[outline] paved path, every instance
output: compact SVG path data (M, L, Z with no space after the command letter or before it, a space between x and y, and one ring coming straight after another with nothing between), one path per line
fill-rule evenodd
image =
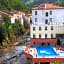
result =
M32 62L31 61L27 59L25 55L22 55L15 64L32 64Z

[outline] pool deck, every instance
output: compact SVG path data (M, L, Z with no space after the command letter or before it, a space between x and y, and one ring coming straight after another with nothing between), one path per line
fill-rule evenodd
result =
M34 63L39 62L53 62L57 61L60 62L64 62L64 56L56 55L58 56L37 56L37 52L35 47L30 47L29 45L26 49L25 47L24 53L28 58L32 59L32 60ZM58 50L54 48L56 53Z

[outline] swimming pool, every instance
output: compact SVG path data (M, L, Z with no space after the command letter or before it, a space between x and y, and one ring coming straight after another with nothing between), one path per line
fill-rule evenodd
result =
M50 46L46 47L40 47L36 46L35 48L36 48L38 56L56 56L57 55L55 51L54 52L53 47Z

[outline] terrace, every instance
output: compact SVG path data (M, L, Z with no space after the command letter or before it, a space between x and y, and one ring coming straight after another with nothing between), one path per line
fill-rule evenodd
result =
M24 53L28 58L33 59L31 60L35 63L40 63L43 62L41 63L46 62L56 62L54 61L60 62L64 62L64 49L56 47L48 46L50 47L41 47L30 45L29 47L28 45L26 49L25 47Z

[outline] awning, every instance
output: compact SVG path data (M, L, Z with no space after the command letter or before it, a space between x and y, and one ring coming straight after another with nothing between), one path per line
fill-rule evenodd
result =
M43 43L53 42L57 42L57 39L32 39L31 37L30 42L32 43L36 42L38 43L42 43L45 42Z

